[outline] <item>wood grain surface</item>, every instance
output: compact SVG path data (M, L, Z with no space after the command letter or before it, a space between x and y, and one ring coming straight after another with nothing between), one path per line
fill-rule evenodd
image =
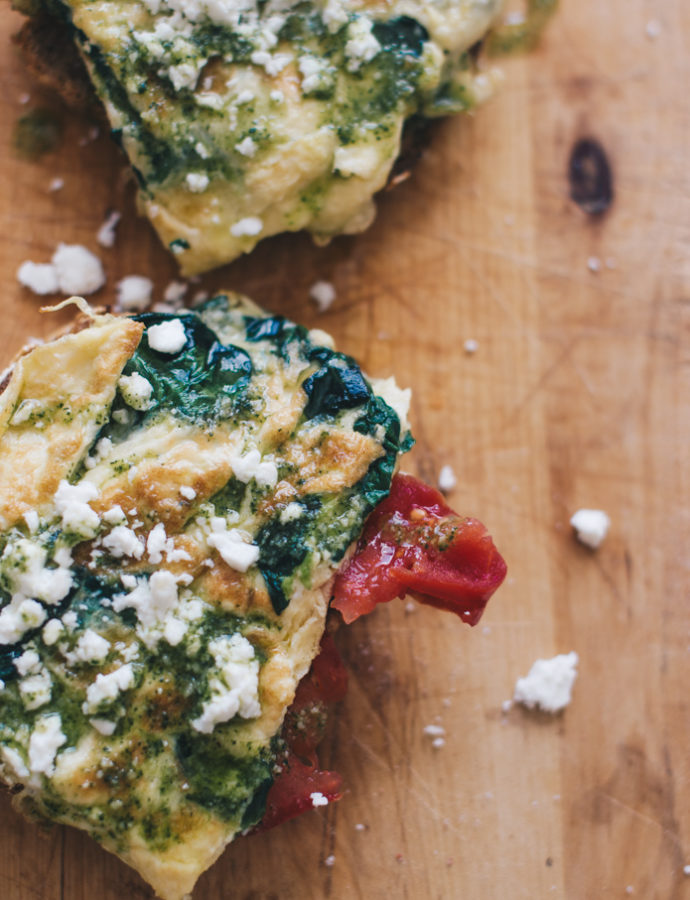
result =
M456 509L483 518L509 563L509 577L474 631L445 613L394 603L338 634L351 674L350 693L331 723L324 749L324 762L344 774L344 800L265 835L237 841L198 885L194 900L376 900L386 898L488 900L548 898L690 898L690 741L690 464L690 5L684 0L572 0L564 3L537 53L503 63L506 84L474 118L441 122L411 179L381 199L378 219L368 233L317 249L303 234L266 241L252 256L204 277L190 292L223 286L244 291L270 309L327 330L374 375L392 374L415 390L412 415L417 444L404 466L434 483L443 464L452 464L459 482L449 497ZM105 134L94 139L89 123L37 89L9 43L21 20L4 5L0 13L0 274L4 298L1 365L30 337L49 334L61 317L39 314L39 301L15 282L21 260L47 261L58 242L82 243L101 254L109 282L96 299L109 301L118 278L134 273L154 276L158 294L175 275L174 263L136 212L122 157ZM4 900L144 900L152 895L134 873L75 830L55 829L46 835L19 818L4 795L0 800L0 897ZM571 707L555 718L501 706L535 659L574 649L581 658ZM616 198L606 216L590 218L569 199L568 159L575 141L596 137L611 160ZM16 155L11 140L17 118L30 108L53 105L65 127L58 149L32 164ZM575 543L567 522L582 505L605 509L613 519L610 535L596 554ZM320 277L334 282L338 300L322 315L308 299L309 286ZM110 208L124 214L113 250L97 248L96 231ZM436 750L422 730L430 723L446 728L446 746ZM462 351L466 338L479 342L474 356ZM56 175L65 179L62 191L47 190Z

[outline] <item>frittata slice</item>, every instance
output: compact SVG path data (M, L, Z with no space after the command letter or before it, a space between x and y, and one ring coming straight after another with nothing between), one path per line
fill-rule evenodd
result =
M491 91L493 74L479 71L477 46L495 21L503 0L261 0L18 0L17 5L46 12L69 24L109 118L113 134L128 155L138 180L140 205L164 242L177 256L183 273L189 275L215 267L251 250L262 237L307 228L319 242L367 228L375 214L373 195L385 186L400 148L403 124L411 115L436 116L470 110Z
M88 314L78 330L29 351L15 363L0 399L0 771L5 782L21 787L16 800L27 813L81 828L140 872L164 900L180 900L235 835L260 821L273 775L283 717L320 646L334 574L370 511L388 493L398 456L410 441L405 415L410 396L391 381L370 382L351 359L335 351L328 336L267 315L242 298L222 295L179 315L147 314L133 318Z

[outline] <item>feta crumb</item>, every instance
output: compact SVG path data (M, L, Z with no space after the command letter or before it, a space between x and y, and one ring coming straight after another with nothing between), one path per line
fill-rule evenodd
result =
M197 154L200 158L205 159L209 158L209 153L207 149L203 143L199 141L195 145L194 149Z
M685 865L683 869L683 873L687 876L690 876L690 865Z
M445 493L453 490L457 484L457 479L451 465L444 465L439 472L438 485L440 490Z
M90 718L90 723L98 732L105 736L111 736L114 732L116 728L116 722L104 719L96 718Z
M599 272L601 268L601 260L595 256L588 257L587 266L591 272L595 273Z
M143 542L135 533L132 529L124 525L117 525L102 539L102 546L115 558L132 557L139 560L143 555L145 547Z
M295 520L301 518L304 512L304 510L301 504L297 502L290 502L286 507L281 510L280 517L280 522L284 524Z
M310 799L314 808L325 806L329 804L328 798L324 796L321 792L316 791L311 793L310 794Z
M205 191L209 184L209 177L203 173L187 173L185 180L190 191L194 193L200 193Z
M597 549L606 537L611 524L609 516L602 510L584 508L577 511L570 519L570 523L575 531L577 539L583 544L592 549Z
M345 55L347 59L347 71L352 72L358 71L362 64L371 61L381 49L381 45L372 32L373 21L365 16L360 16L350 23L347 29L347 41L345 47Z
M513 700L522 704L528 708L538 707L546 712L555 713L565 708L571 700L571 691L577 675L578 654L574 652L567 654L560 654L551 659L537 659L527 675L516 682Z
M125 514L120 505L115 505L102 514L102 520L108 524L113 525L122 524L126 519Z
M196 499L197 493L194 489L186 485L182 485L179 490L180 495L185 499L190 501Z
M332 867L335 863L336 859L335 855L329 855L324 861L324 865L328 867Z
M34 510L28 510L24 515L24 520L30 533L35 533L39 526L39 518L38 513Z
M662 31L662 27L660 21L653 19L647 22L645 31L647 36L652 40L654 40L659 37Z
M31 261L25 261L20 266L17 272L17 279L21 285L28 288L36 294L43 295L57 293L59 289L58 277L55 268L52 264L45 264L35 263Z
M44 626L42 632L42 638L45 645L51 646L57 643L64 631L64 627L61 621L57 619L50 619Z
M236 105L244 105L254 100L255 98L255 94L252 90L246 89L239 93L235 101ZM228 88L232 86L232 81L227 83Z
M40 667L39 671L24 678L19 682L19 690L22 702L26 710L34 710L39 708L50 702L52 690L52 680L47 669Z
M464 350L467 355L472 355L476 353L478 349L478 342L474 339L467 339L464 343Z
M408 416L411 400L411 389L408 388L404 389L399 388L393 375L386 379L372 379L371 382L375 392L379 396L394 410L400 420L401 432L403 434L409 430Z
M358 823L354 826L356 831L361 832L366 830L366 825L362 823Z
M254 479L259 487L275 487L278 479L278 472L276 464L269 460L263 462L260 452L256 449L251 449L243 456L235 456L229 460L236 478L244 484Z
M221 557L229 566L237 571L245 572L258 561L260 550L256 544L245 542L243 533L237 529L213 533L207 537L208 545L218 550Z
M445 746L446 740L442 737L437 737L432 740L432 747L435 749L439 749Z
M215 661L215 666L208 682L212 697L203 704L201 715L191 723L195 730L205 734L211 733L217 724L229 721L237 715L243 718L253 718L261 714L258 691L259 662L256 657L253 645L243 636L238 633L231 636L222 636L210 642L208 648Z
M157 352L172 355L180 352L187 342L187 337L183 322L178 318L164 321L159 324L149 326L146 332L149 347Z
M14 748L3 746L0 750L3 758L3 762L9 766L13 771L15 777L21 780L28 778L30 774L29 770L26 766L19 752Z
M248 136L234 146L237 152L246 157L251 158L256 154L258 148L257 145L251 137Z
M446 731L442 725L431 724L424 727L423 732L426 735L432 737L441 737L445 735Z
M145 276L135 275L123 277L116 285L116 306L119 310L130 311L142 311L150 304L153 287L153 281Z
M105 283L106 279L101 260L82 245L69 245L60 243L57 248L51 261L56 271L60 291L70 295L87 295L99 290Z
M62 524L65 530L85 538L94 537L100 522L100 515L90 507L89 503L99 497L99 491L95 484L85 480L73 485L62 479L54 498L55 507L62 520Z
M256 217L246 217L233 224L230 229L231 234L236 237L247 236L255 236L261 233L263 229L263 224L262 220Z
M138 411L144 411L150 408L153 388L150 382L138 373L134 372L131 376L121 375L118 381L118 387L124 400L129 406Z
M54 177L50 182L48 188L49 192L55 192L59 191L63 189L65 183L63 178L59 177Z
M74 654L75 660L87 663L101 662L106 658L111 648L110 642L93 630L89 628L80 637L75 648Z
M54 762L58 750L67 740L61 729L61 718L59 714L48 714L37 718L29 743L29 765L31 772L35 774L42 773L49 777L53 775L55 769Z
M336 299L336 292L334 286L329 281L321 280L314 283L311 287L309 291L310 298L315 302L318 308L319 312L323 312L327 311Z
M127 663L107 674L98 673L94 682L87 687L86 699L82 705L82 710L87 715L96 711L101 704L114 701L118 696L120 692L128 690L134 686L135 678L131 663Z
M112 248L115 243L115 230L121 219L121 212L114 210L109 213L97 232L97 240L100 245L106 248Z
M165 302L176 308L178 308L183 305L183 300L188 288L187 282L173 280L165 287L163 294L163 298Z

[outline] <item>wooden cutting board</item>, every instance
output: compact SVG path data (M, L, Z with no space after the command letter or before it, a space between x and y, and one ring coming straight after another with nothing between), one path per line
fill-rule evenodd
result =
M392 374L415 390L412 414L417 443L405 466L434 483L442 465L451 464L459 479L449 498L458 510L484 519L510 564L509 578L474 631L447 615L397 602L340 633L338 641L351 671L350 694L333 719L324 748L324 763L344 774L344 800L265 835L238 841L199 883L195 900L344 900L388 898L487 900L547 898L690 898L690 702L689 489L690 407L690 6L683 0L582 0L564 4L537 53L504 63L504 88L475 118L442 122L410 180L381 199L378 220L368 233L317 250L304 235L266 241L252 256L203 278L190 292L222 286L244 291L269 308L328 331L374 375ZM61 317L39 314L39 301L15 282L21 260L47 261L58 242L81 243L101 253L109 283L97 298L108 302L117 279L132 272L154 276L159 296L176 271L146 222L136 217L122 159L109 140L36 88L9 43L21 20L4 6L0 14L0 275L4 299L2 366L29 336L48 335ZM76 831L56 828L46 836L15 814L3 796L0 829L0 896L5 900L119 900L152 896L135 874ZM501 707L535 659L573 650L581 657L572 706L557 718ZM607 215L587 216L569 199L568 160L575 141L596 137L612 162L615 198ZM11 149L14 124L29 108L53 104L65 130L58 148L32 164ZM612 518L611 534L596 554L573 541L568 517L582 505L603 508ZM338 300L322 315L308 299L309 285L321 277L334 282ZM98 248L95 233L110 208L123 212L114 249ZM423 729L433 723L446 729L445 747L434 749ZM462 350L468 338L479 344L473 356ZM65 179L61 191L48 190L54 177Z

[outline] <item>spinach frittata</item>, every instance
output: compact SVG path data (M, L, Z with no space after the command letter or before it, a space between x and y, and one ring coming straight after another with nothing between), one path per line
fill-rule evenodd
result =
M399 455L411 441L405 418L410 395L392 381L369 381L352 359L335 351L328 336L267 315L239 296L217 296L195 310L174 315L150 314L127 318L87 313L77 330L27 352L15 362L0 398L0 771L5 782L23 787L16 799L27 813L83 829L139 871L165 900L180 900L235 834L260 821L273 774L283 716L315 655L323 632L333 575L373 507L387 495Z
M372 196L385 185L400 149L402 126L411 115L432 117L470 110L491 91L493 74L479 72L477 46L501 12L500 0L238 0L14 0L20 8L45 11L69 23L116 136L131 161L139 183L139 203L165 243L177 255L184 274L194 274L226 262L253 248L262 237L307 228L320 243L337 234L364 231L376 214Z

